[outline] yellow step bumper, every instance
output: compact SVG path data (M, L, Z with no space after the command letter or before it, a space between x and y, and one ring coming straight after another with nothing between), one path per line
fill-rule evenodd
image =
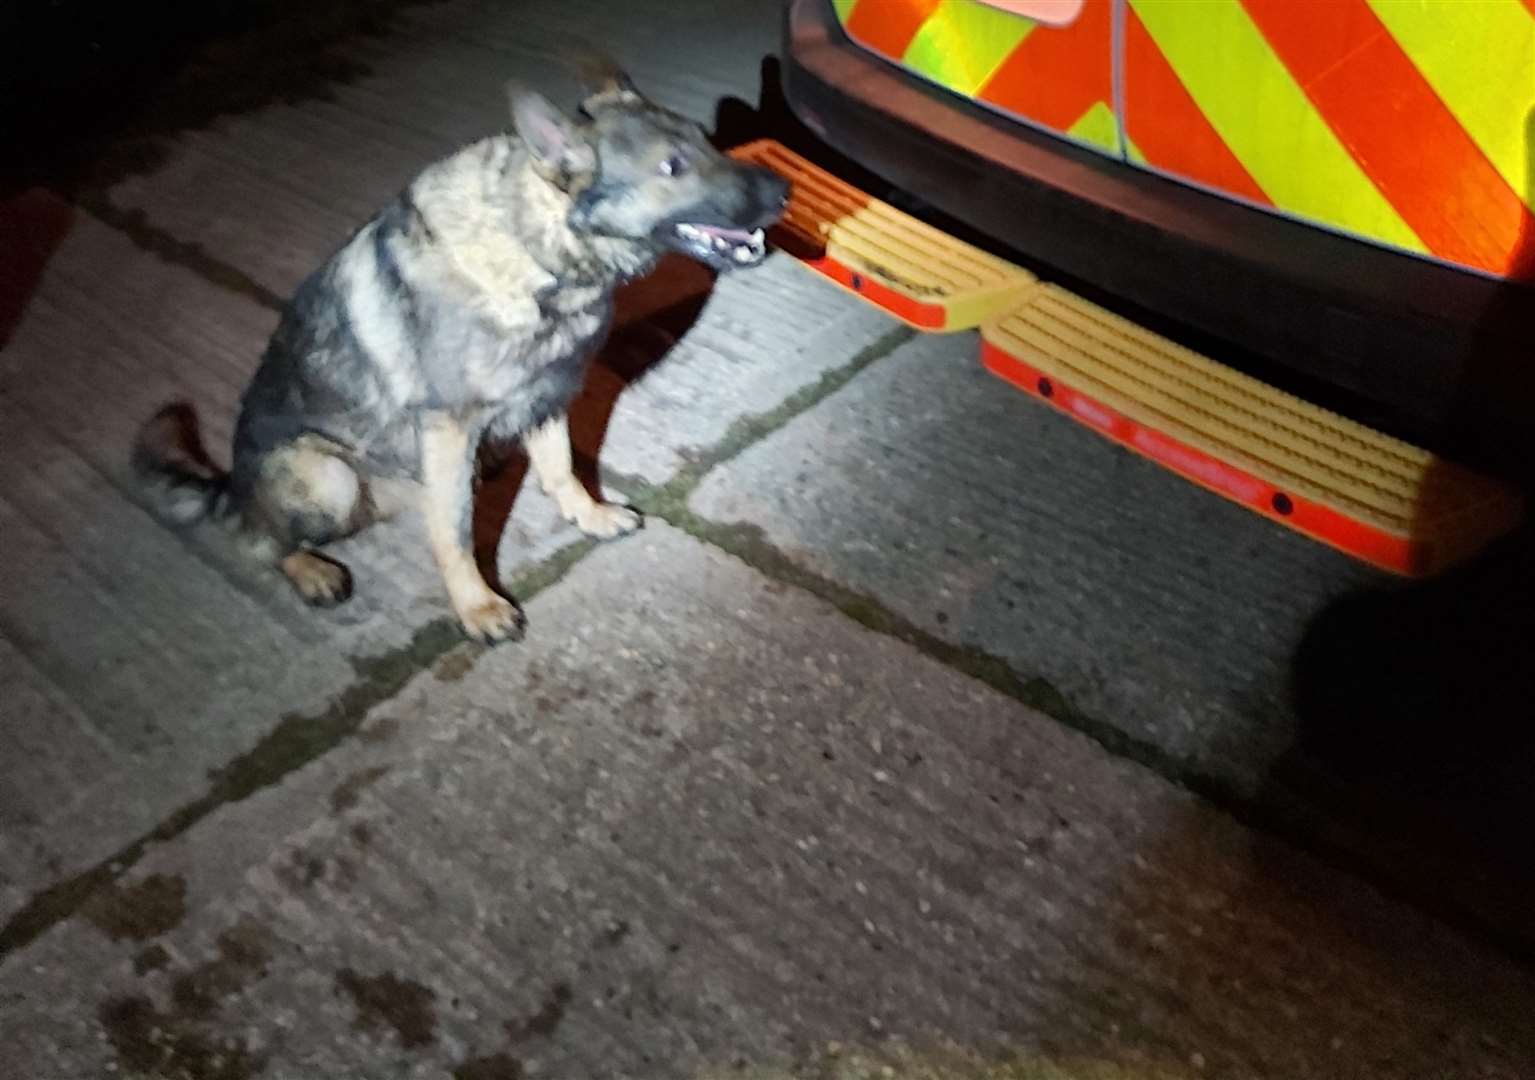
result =
M1403 574L1429 573L1472 553L1516 523L1522 510L1517 498L1499 484L1413 446L1336 415L1193 352L1055 286L1041 285L1025 302L982 327L983 361L992 372L1045 400L1076 419L1199 484L1297 530L1383 568Z
M1101 433L1214 492L1383 569L1413 575L1433 572L1478 550L1518 523L1524 509L1516 495L1492 480L1304 401L1195 353L861 192L772 141L756 141L731 153L775 170L792 182L791 204L773 239L813 268L920 329L949 331L980 327L982 361L989 370Z
M963 242L847 184L774 141L762 140L733 149L732 156L773 169L792 183L791 203L773 239L814 269L919 329L937 331L972 329L1013 302L1037 280L1025 270Z

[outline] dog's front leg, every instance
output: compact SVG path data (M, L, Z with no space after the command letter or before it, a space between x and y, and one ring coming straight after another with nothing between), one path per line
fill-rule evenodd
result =
M556 501L560 514L589 535L602 539L608 539L635 531L644 521L639 513L629 507L595 500L573 473L572 451L566 416L562 414L523 436L532 467L544 491Z
M425 516L431 546L454 608L467 634L488 643L520 639L525 622L517 605L495 592L482 578L473 554L473 475L476 440L462 423L446 413L429 413L421 422L421 459Z

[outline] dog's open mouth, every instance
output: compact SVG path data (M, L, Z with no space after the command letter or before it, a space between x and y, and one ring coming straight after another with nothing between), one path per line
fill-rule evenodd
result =
M766 251L764 232L761 228L752 230L736 229L693 223L682 223L675 226L676 234L695 256L710 257L723 263L741 266L754 265L764 259Z

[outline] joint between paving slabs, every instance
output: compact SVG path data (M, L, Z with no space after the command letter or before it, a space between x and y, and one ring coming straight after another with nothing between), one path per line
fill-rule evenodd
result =
M371 710L397 693L416 674L454 655L466 657L465 671L486 648L464 640L452 620L442 619L420 627L408 645L375 656L354 659L359 678L339 694L332 706L320 714L284 717L256 746L221 769L210 792L180 808L139 838L92 867L34 893L27 903L0 927L0 963L78 911L93 896L116 881L141 859L150 845L175 839L218 808L249 797L324 755L353 735ZM622 491L637 493L637 505L668 521L661 508L685 504L689 494L713 468L725 463L839 389L857 373L915 336L909 328L900 325L886 332L843 365L795 393L771 411L738 419L719 440L660 488L650 489L641 481L620 477L613 485ZM525 602L556 583L597 545L584 539L562 549L519 574L507 584L512 595ZM146 238L154 252L175 262L195 248L156 232Z
M617 470L601 470L604 482L623 494L635 508L740 561L772 579L818 597L869 630L902 641L945 666L976 679L1089 738L1115 756L1136 762L1170 781L1227 808L1247 806L1231 785L1189 767L1184 761L1078 710L1050 681L1041 676L1021 676L1003 659L978 648L953 644L923 630L875 599L805 568L788 557L753 523L715 521L693 511L690 497L714 470L729 462L835 393L862 371L919 335L911 326L895 324L846 363L795 393L772 410L738 418L714 445L700 453L666 482L658 485Z
M845 363L821 375L815 382L796 391L770 410L738 417L718 440L709 447L699 450L667 481L658 485L618 470L603 468L601 472L604 480L629 498L645 500L663 520L677 508L684 507L694 491L714 469L729 462L836 392L869 366L889 355L917 336L917 332L906 325L894 325L868 344Z
M1343 852L1306 836L1294 826L1296 815L1253 803L1227 783L1079 711L1047 678L1020 676L1006 661L982 650L949 643L915 626L876 600L817 575L790 560L753 524L716 522L692 512L688 502L707 476L840 389L860 372L918 335L909 327L896 324L847 362L767 411L738 418L719 439L659 486L615 470L603 470L603 478L643 512L735 557L769 577L815 595L870 630L903 641L938 662L978 680L1089 738L1114 756L1133 761L1215 805L1240 822L1280 836L1353 874L1376 878ZM140 859L147 844L177 836L216 808L249 795L323 755L351 735L369 710L403 686L408 678L451 655L464 655L470 666L485 649L457 637L457 627L445 619L423 629L444 635L438 647L422 652L415 642L394 653L358 661L359 669L405 659L408 670L385 679L386 693L366 693L379 676L365 676L343 693L342 700L361 688L363 698L328 720L341 728L278 770L256 768L260 783L240 784L240 761L256 764L250 753L227 769L213 792L182 808L150 832L101 864L40 892L0 930L0 961L71 914L100 888L108 885ZM236 267L153 224L142 211L121 209L101 194L77 197L76 204L154 255L272 311L280 311L284 300ZM558 581L596 545L584 541L573 544L523 572L511 586L512 594L525 601ZM1529 957L1530 949L1493 931L1500 945ZM1466 912L1440 912L1453 922L1465 925ZM287 721L322 724L330 714ZM1400 892L1390 881L1374 881L1387 892ZM1468 928L1486 938L1490 927L1475 924Z
M1020 675L1007 661L982 649L952 643L927 632L873 598L824 577L794 561L768 539L760 526L741 522L719 522L702 517L661 489L635 490L635 506L692 537L735 558L774 581L814 595L868 630L903 642L942 665L981 682L1088 739L1113 757L1134 763L1196 797L1245 828L1265 834L1367 884L1389 898L1421 910L1450 927L1501 952L1526 967L1535 970L1535 944L1472 910L1454 903L1372 861L1346 841L1322 835L1299 791L1278 788L1263 800L1245 794L1235 785L1079 709L1047 677Z
M285 299L233 264L214 256L199 242L182 240L169 231L153 223L143 210L120 207L104 194L96 192L80 192L70 201L108 227L122 234L137 247L167 263L184 269L205 282L235 294L273 312L280 313L285 305Z
M1327 862L1368 880L1390 895L1402 895L1400 884L1366 869L1341 849L1306 835L1294 825L1300 815L1257 805L1227 783L1077 710L1046 678L1021 676L1005 661L980 649L955 645L927 633L878 602L796 565L751 524L715 522L695 514L687 504L696 488L711 473L837 391L861 371L918 335L909 326L895 325L841 366L768 411L736 419L720 439L659 486L615 470L603 470L603 477L643 512L735 557L773 579L814 594L870 630L901 640L938 662L977 679L1087 737L1113 755L1135 762L1215 805L1241 823L1277 835ZM327 753L353 734L371 709L398 691L410 677L452 655L465 655L470 666L485 648L463 640L449 619L423 626L409 646L355 662L362 677L341 693L336 706L315 717L286 718L279 725L333 726L332 733L279 769L263 768L255 756L267 740L222 771L213 791L183 807L135 841L92 868L39 891L0 928L0 963L76 911L102 888L110 885L141 858L148 845L175 838L222 805L245 798ZM142 210L120 208L101 192L82 192L70 201L151 254L276 313L282 310L285 300L237 267L154 224ZM524 571L509 587L523 601L557 582L596 545L584 540L568 546ZM1467 913L1429 904L1435 914L1535 965L1535 950ZM379 673L403 660L405 666L379 684ZM242 777L240 763L255 765L255 775ZM423 635L438 644L422 650ZM1424 907L1424 896L1404 896Z

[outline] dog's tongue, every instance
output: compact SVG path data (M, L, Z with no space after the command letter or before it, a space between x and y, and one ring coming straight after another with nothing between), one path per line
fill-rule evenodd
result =
M699 230L713 237L718 237L737 244L750 244L753 239L753 234L745 230L719 227L707 225L698 225Z

